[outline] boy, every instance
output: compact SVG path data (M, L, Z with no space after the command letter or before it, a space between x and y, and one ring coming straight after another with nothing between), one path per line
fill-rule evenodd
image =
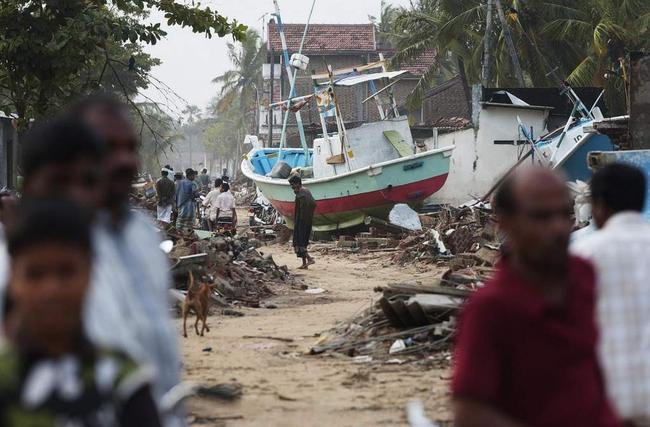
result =
M301 177L294 175L289 178L289 182L296 196L295 200L293 239L294 249L297 257L302 259L302 265L298 268L306 270L309 266L314 264L315 260L309 255L308 250L309 240L311 236L313 218L316 207L316 203L310 191L303 187Z
M77 207L67 202L58 201L30 200L20 207L19 213L8 229L7 238L11 269L5 327L7 341L0 349L0 425L9 427L18 426L47 426L79 425L97 427L119 426L124 427L138 426L159 427L160 423L155 405L150 394L149 383L151 376L148 369L140 368L127 358L113 351L99 349L85 338L81 322L82 310L91 274L91 252L90 217Z

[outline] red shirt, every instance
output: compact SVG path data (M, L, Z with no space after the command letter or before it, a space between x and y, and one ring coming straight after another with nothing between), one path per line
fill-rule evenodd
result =
M614 427L620 425L607 400L596 353L597 330L594 318L594 296L595 276L592 267L580 258L571 258L569 270L570 286L566 305L560 309L551 307L534 288L503 262L499 266L496 276L486 287L476 292L470 299L461 316L455 351L455 361L452 391L454 397L486 403L514 419L530 427Z

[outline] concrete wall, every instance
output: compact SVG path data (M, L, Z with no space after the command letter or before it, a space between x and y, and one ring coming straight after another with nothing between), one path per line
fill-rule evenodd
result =
M430 202L439 203L460 204L477 197L482 197L508 169L512 167L529 149L529 145L518 145L502 143L495 143L495 141L519 141L517 115L523 123L533 127L534 135L539 135L545 131L544 125L548 111L496 106L481 106L478 121L478 129L469 129L438 135L437 142L432 138L426 141L428 148L441 147L455 145L456 147L452 155L449 177L444 187L430 198Z

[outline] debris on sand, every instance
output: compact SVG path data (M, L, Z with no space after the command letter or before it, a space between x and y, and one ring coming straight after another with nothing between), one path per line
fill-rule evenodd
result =
M173 265L172 272L176 289L186 289L188 274L191 269L205 281L214 284L214 300L222 306L241 305L260 308L262 301L276 294L273 289L276 286L290 287L296 284L295 278L289 272L287 267L277 265L272 256L265 254L258 249L262 244L259 240L243 235L228 236L212 235L207 238L200 239L196 233L181 233L168 231L169 238L175 242L174 247L168 255Z

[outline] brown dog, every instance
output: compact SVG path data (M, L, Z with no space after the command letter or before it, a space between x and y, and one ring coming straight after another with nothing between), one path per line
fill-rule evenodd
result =
M189 271L189 277L188 290L182 306L183 326L183 336L187 339L186 323L190 308L194 310L197 316L195 324L195 330L197 335L204 336L204 331L210 332L207 322L207 318L209 309L210 295L213 287L210 284L201 282L196 285L195 284L194 276L192 271ZM199 333L198 325L199 321L202 321L202 328Z

